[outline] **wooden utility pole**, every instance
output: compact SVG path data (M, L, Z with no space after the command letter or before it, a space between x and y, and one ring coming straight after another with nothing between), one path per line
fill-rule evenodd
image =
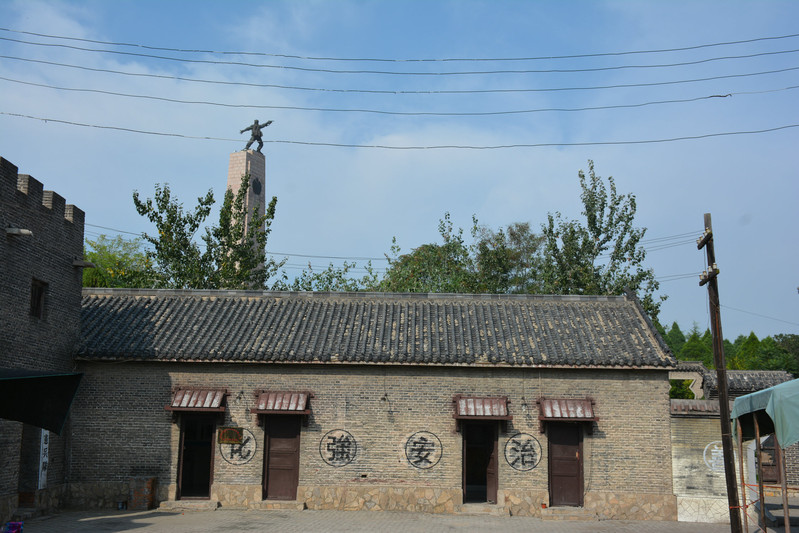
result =
M700 286L708 284L709 304L713 342L714 363L716 367L717 376L724 465L728 497L731 533L742 533L742 525L734 465L734 460L726 367L726 363L723 348L723 339L720 315L720 305L716 278L719 272L715 259L711 215L707 212L704 216L704 233L697 243L698 249L706 248L708 268L701 276Z

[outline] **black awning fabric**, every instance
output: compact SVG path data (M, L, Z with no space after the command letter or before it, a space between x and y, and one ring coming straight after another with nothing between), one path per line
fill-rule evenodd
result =
M12 369L0 368L0 418L17 421L43 428L60 435L83 373L77 373L41 371L24 369Z

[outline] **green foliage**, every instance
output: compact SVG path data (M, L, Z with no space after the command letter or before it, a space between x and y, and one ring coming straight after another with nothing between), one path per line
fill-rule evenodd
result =
M258 216L258 206L253 207L251 226L245 227L246 213L244 202L249 186L249 176L244 176L239 191L235 196L228 189L220 213L219 225L206 228L202 239L205 245L204 252L195 237L210 213L214 198L211 190L203 197L199 197L197 206L190 212L184 211L183 204L172 197L168 184L156 185L154 199L140 200L138 192L134 191L133 200L138 213L146 217L156 226L157 236L144 234L144 238L152 247L146 254L153 264L153 286L158 288L231 289L263 289L268 281L286 261L277 262L265 256L265 247L274 215L277 199L273 198L263 216Z
M140 288L152 286L151 262L144 251L141 239L125 239L120 236L109 238L105 235L101 235L95 240L86 239L85 259L93 263L96 268L83 268L83 287L123 287Z
M673 322L669 330L664 337L664 339L674 355L679 354L686 341L685 340L685 336L676 322Z
M440 220L438 229L443 241L442 244L424 244L415 249L411 253L400 255L400 249L394 238L391 249L393 257L388 257L388 266L387 271L379 286L380 290L390 292L412 292L457 293L473 292L474 284L474 264L469 249L464 243L461 228L454 232L449 213L445 213L444 219Z
M356 268L358 264L344 262L341 268L330 263L326 269L315 273L311 264L297 277L291 283L281 282L272 288L278 290L309 291L354 292L354 291L375 289L378 285L378 280L370 261L366 267L367 274L359 279L351 277L351 271Z
M438 228L442 244L425 244L406 254L401 254L395 238L391 249L392 253L386 273L379 284L379 290L395 292L472 293L504 293L537 292L538 285L537 278L540 267L539 247L542 239L531 232L529 223L514 223L504 229L494 230L480 226L473 216L472 235L474 244L468 245L464 241L462 228L454 229L449 213L445 213L444 218L440 220Z
M674 399L694 399L695 397L694 393L690 389L691 380L670 380L670 387L669 398Z
M206 257L210 263L207 285L211 288L246 289L261 289L266 288L267 281L278 273L279 268L283 266L285 260L278 262L271 258L265 258L265 249L276 209L277 198L273 197L262 215L258 215L259 205L254 206L249 224L245 224L247 212L244 203L249 185L249 175L244 175L242 179L240 188L235 197L230 189L227 189L220 211L219 224L206 229L206 234L202 237L206 245Z
M589 161L588 177L580 170L579 177L582 193L584 223L574 220L565 220L558 212L548 215L546 224L542 225L544 242L541 292L555 294L622 294L626 287L638 293L643 306L652 319L656 320L664 295L656 298L654 294L659 288L653 270L642 267L647 252L638 244L646 233L646 228L636 228L633 224L636 211L635 195L618 195L613 177L607 179L607 186L602 178L595 174L593 161Z
M478 276L478 292L499 293L541 293L540 272L542 267L541 248L543 237L532 232L530 223L511 223L506 229L494 231L488 228L475 226L473 233L476 239L473 249L475 253Z
M686 361L697 361L701 362L708 368L715 368L713 360L712 344L708 344L705 337L699 333L698 327L695 324L677 356L678 359Z
M747 336L739 335L734 342L724 339L723 344L727 368L737 370L784 370L799 378L799 335L781 334L760 339L752 332ZM682 347L678 351L673 348L680 343L679 335L683 334L675 322L664 338L678 359L686 361L700 361L708 368L714 368L711 331L707 330L701 334L696 324L692 327L687 339L683 336L681 343Z

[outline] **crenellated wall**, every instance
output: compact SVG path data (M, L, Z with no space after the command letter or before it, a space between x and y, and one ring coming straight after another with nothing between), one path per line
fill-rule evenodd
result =
M55 371L72 371L71 357L79 332L82 273L72 262L83 257L84 213L55 192L44 190L42 183L28 175L18 173L18 167L0 157L0 303L0 368L27 369ZM38 477L41 429L18 422L0 420L0 525L8 520L20 502L20 493L24 505L40 508L55 508L61 503L67 471L64 439L50 433L50 456L46 488L38 489ZM32 288L35 281L44 287L44 304L41 316L31 315Z

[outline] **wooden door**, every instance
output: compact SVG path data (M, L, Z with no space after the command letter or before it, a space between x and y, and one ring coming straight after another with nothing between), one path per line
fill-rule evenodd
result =
M288 500L296 500L299 474L300 430L300 417L289 415L267 416L265 423L265 445L263 499Z
M582 426L577 423L548 423L547 427L549 443L549 472L550 506L583 506L583 475L582 452Z
M209 498L212 479L215 422L207 417L201 417L183 416L181 423L180 458L178 468L178 498Z
M463 474L462 478L464 501L496 503L498 488L498 457L497 426L496 422L462 422L463 442Z

